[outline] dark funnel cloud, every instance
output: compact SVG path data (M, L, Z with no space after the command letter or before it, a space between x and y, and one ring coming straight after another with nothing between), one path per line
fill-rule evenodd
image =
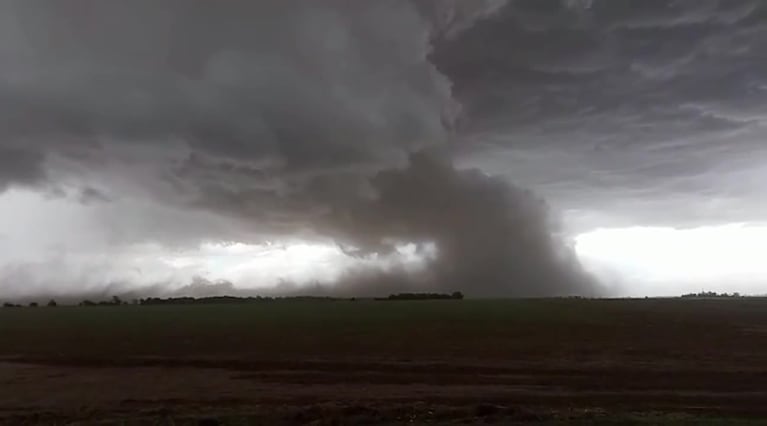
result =
M376 193L374 198L348 209L335 212L336 224L343 231L352 232L348 237L352 243L372 244L369 250L381 250L380 241L432 241L438 249L437 257L430 263L432 286L440 290L463 289L470 294L482 296L513 296L592 295L596 291L587 275L582 272L573 252L557 232L557 226L545 202L530 191L515 186L501 179L490 177L478 170L457 170L447 158L426 153L412 155L407 168L382 171L370 181Z
M451 80L433 63L437 48L506 9L504 1L264 1L136 0L127 2L86 0L10 0L0 4L0 189L16 185L37 186L41 192L62 187L94 212L93 229L107 229L109 245L149 243L175 247L209 241L256 243L279 238L332 241L357 256L392 253L397 243L434 244L437 256L427 261L427 271L415 272L396 267L347 274L336 287L329 283L322 291L348 291L354 287L386 291L395 283L403 289L461 290L470 295L538 296L594 293L596 289L580 268L545 203L533 193L476 170L457 168L450 156L462 144L461 103L454 98Z

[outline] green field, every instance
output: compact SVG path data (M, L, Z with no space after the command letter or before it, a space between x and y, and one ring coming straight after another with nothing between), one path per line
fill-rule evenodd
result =
M0 372L0 414L27 415L18 407L34 407L53 416L72 416L73 403L92 407L89 415L111 418L140 410L170 410L180 416L212 412L238 415L268 406L270 415L311 405L327 415L350 404L372 410L383 419L398 420L385 412L411 409L427 423L426 413L461 409L461 416L482 416L501 421L512 413L528 413L516 420L548 422L607 421L618 416L656 423L652 416L681 415L675 423L722 417L750 421L767 413L767 299L742 298L699 300L661 299L617 300L553 299L537 300L381 301L282 301L235 305L75 307L0 309L0 354L6 362ZM117 385L107 393L78 398L76 390L93 385ZM46 394L59 386L73 394L63 402L44 403ZM473 413L472 407L493 404L485 412ZM137 406L125 409L126 400Z
M337 356L350 352L357 356L451 358L537 360L540 356L568 359L585 357L593 361L643 361L644 356L705 363L710 357L719 362L767 357L758 342L767 343L767 334L759 333L759 328L767 325L767 299L743 299L734 300L580 300L574 299L381 302L277 302L243 305L81 307L0 309L1 355L97 357L106 356L231 355L269 358L275 356Z

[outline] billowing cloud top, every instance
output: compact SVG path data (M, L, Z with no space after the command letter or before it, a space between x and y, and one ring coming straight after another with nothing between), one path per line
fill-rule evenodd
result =
M19 188L78 203L77 235L65 231L55 243L32 232L1 237L0 241L39 255L31 267L29 257L2 259L6 289L10 279L33 281L46 289L45 279L29 278L41 267L38 246L79 253L107 252L143 244L179 249L220 242L261 243L273 239L330 242L357 257L392 254L404 244L435 245L437 255L423 255L428 267L420 273L394 266L382 277L353 273L340 280L387 282L390 287L447 286L485 295L551 295L596 292L573 257L547 207L538 197L501 179L507 177L544 195L564 216L568 230L614 224L685 225L722 220L759 220L767 211L761 199L767 149L762 140L767 5L757 0L678 0L354 1L266 1L138 0L127 2L86 0L11 0L0 3L0 189L20 205ZM5 214L10 222L25 214L9 207ZM80 268L72 280L89 275Z

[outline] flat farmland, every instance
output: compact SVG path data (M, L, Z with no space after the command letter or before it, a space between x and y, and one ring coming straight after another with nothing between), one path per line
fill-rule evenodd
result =
M111 424L444 424L458 423L539 424L759 424L767 412L767 298L691 300L673 299L607 300L577 299L390 301L272 301L253 304L10 308L0 310L0 421L8 424L99 423Z

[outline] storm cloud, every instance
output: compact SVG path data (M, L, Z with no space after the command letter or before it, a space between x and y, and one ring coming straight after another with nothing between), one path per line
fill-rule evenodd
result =
M596 227L645 225L686 227L735 222L763 222L767 213L762 182L766 176L767 147L764 143L767 7L763 2L750 0L616 0L575 1L543 0L519 0L435 50L434 61L453 83L453 90L466 115L462 131L468 141L461 161L505 176L540 192L556 206L564 210L573 229L586 230Z
M143 263L142 274L132 273L136 247L154 247L146 253L192 250L203 244L264 244L281 241L335 246L349 259L345 274L323 274L338 290L443 289L477 295L537 296L599 293L597 285L582 271L569 242L574 234L603 226L684 226L761 220L767 212L763 185L767 148L763 141L767 7L757 0L660 0L314 1L210 2L198 0L95 1L9 0L0 4L0 185L8 200L23 198L17 191L34 191L73 212L55 241L44 230L2 231L5 250L2 287L26 294L49 288L105 287L117 281L126 289L170 281L166 266ZM395 265L403 246L413 247L420 264ZM29 222L20 207L5 213L7 222ZM40 273L47 259L55 259L55 277ZM95 267L93 253L107 255ZM36 283L22 292L23 281Z
M578 292L581 278L577 263L559 258L543 203L530 194L476 172L457 171L448 157L460 106L453 98L449 81L428 58L437 40L451 38L504 5L496 0L467 6L457 2L331 2L285 1L263 2L141 1L126 3L79 0L65 5L50 1L4 3L3 15L8 17L0 53L7 64L2 82L4 159L15 165L4 169L3 185L36 185L60 195L75 192L79 202L108 204L125 198L165 205L186 217L189 210L208 212L242 226L231 234L206 233L211 227L158 226L153 223L178 221L132 207L111 216L117 242L170 244L197 239L232 241L284 237L324 239L362 253L384 256L397 249L386 241L436 245L438 260L429 260L429 285L485 295L536 295ZM124 230L134 215L146 215L143 229ZM403 272L388 270L382 281L403 281ZM16 268L13 281L34 281Z

